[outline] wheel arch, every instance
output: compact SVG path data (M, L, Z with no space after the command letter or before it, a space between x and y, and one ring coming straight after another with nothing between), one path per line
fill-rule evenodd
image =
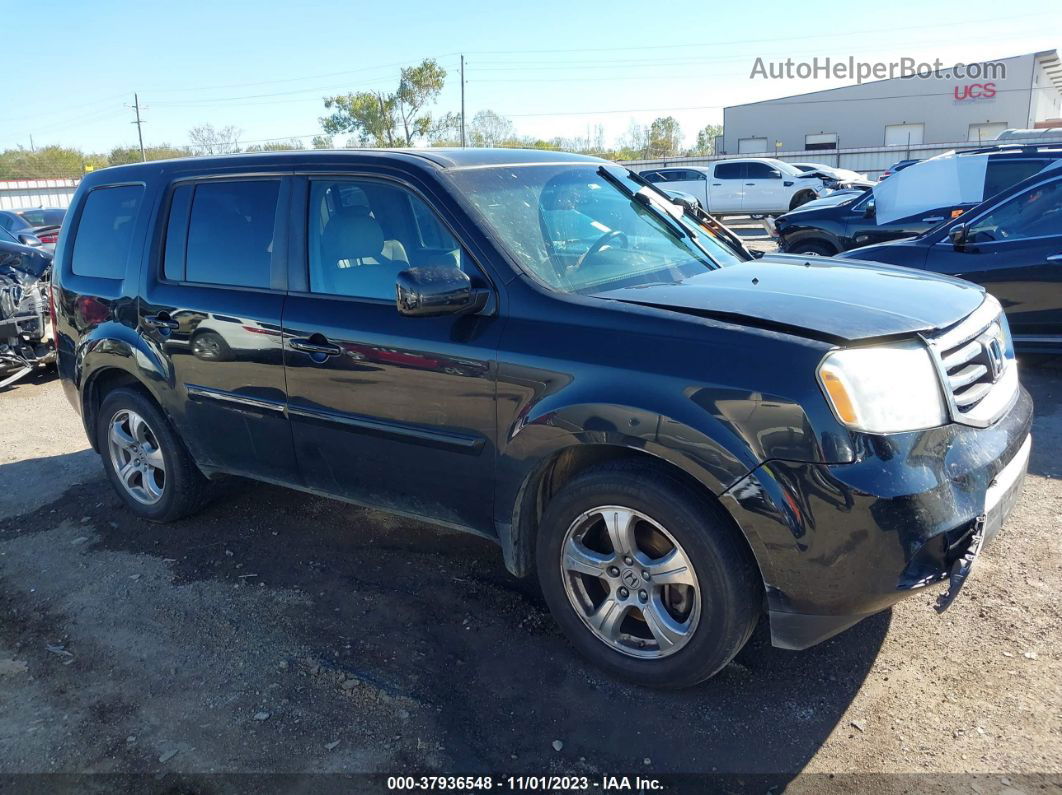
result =
M718 497L718 492L677 463L640 448L614 443L588 443L570 445L556 450L539 462L524 477L512 508L511 522L500 528L499 534L507 569L515 576L529 576L534 570L535 553L540 521L550 497L582 473L604 463L625 462L642 466L674 480L694 494L717 505L730 522L732 532L743 542L763 581L763 572L757 552L758 545L734 519L727 507Z

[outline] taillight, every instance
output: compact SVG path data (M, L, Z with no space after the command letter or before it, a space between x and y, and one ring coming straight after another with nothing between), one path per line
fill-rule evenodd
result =
M47 244L56 244L58 239L58 233L48 233L37 236L41 242Z

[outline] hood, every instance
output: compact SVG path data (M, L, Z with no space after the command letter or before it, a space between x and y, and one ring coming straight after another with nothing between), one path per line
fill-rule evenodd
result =
M801 205L797 208L788 212L780 217L793 217L801 214L834 207L857 200L863 196L863 192L836 191L825 196L808 202Z
M839 343L943 329L961 320L982 303L985 294L980 287L953 278L874 263L844 262L829 258L771 255L764 258L702 273L674 284L655 284L604 291L595 297L651 306Z

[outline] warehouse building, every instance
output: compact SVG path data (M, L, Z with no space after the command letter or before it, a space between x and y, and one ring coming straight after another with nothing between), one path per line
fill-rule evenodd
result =
M943 69L927 77L899 77L724 108L723 155L892 147L908 149L929 144L990 141L1007 128L1062 127L1062 66L1056 49L993 61Z

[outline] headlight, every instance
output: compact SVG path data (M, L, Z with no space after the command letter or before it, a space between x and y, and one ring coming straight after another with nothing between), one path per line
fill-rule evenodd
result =
M848 427L871 433L891 433L917 430L943 425L947 420L947 413L936 369L925 346L916 340L900 343L834 351L826 356L819 368L819 379L828 400L838 418Z

